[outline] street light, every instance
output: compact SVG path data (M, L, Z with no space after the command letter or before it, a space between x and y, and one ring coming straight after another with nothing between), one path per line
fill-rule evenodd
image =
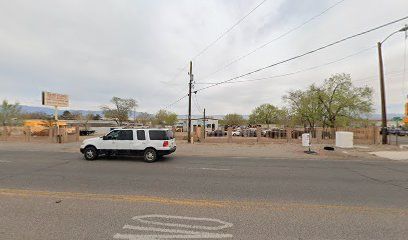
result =
M382 134L382 144L387 144L387 126L386 105L385 95L384 76L383 62L382 55L382 44L388 39L395 34L401 32L407 32L408 30L408 25L405 25L405 27L399 30L392 33L388 36L381 42L377 42L378 49L379 61L380 81L381 102L382 126L381 132Z

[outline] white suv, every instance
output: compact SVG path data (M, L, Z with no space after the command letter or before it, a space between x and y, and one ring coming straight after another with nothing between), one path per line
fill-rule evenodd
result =
M113 155L143 155L146 162L155 162L159 157L173 153L176 149L176 145L172 130L167 129L114 129L104 136L96 138L92 138L84 140L80 148L80 152L84 154L85 159L90 160L95 160L100 155L104 155L108 156Z

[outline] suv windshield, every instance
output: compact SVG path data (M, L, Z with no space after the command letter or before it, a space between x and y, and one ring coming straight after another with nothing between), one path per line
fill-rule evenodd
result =
M168 140L173 139L173 132L169 130L149 130L150 141L151 140Z

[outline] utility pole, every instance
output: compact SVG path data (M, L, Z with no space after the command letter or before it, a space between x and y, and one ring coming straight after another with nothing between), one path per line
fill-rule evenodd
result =
M206 111L204 107L203 116L203 123L204 135L203 137L205 140L206 136Z
M189 91L188 95L189 97L188 114L188 143L191 143L191 101L192 95L191 97L192 91L193 76L192 69L192 61L190 61L190 66L189 77L190 75L189 84Z
M382 136L382 144L386 144L388 143L387 138L387 123L386 108L385 91L384 76L384 72L382 54L382 44L383 43L379 42L377 43L378 49L379 64L380 84L381 106L382 122L381 128Z
M386 107L385 94L384 71L382 53L382 44L388 39L395 34L401 32L405 32L406 35L408 30L408 25L405 25L405 27L392 33L385 38L382 42L378 42L377 44L378 48L379 64L380 82L381 103L382 117L382 144L387 144L387 124Z

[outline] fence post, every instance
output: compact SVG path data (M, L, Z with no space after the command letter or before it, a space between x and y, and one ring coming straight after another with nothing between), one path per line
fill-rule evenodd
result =
M49 141L52 142L53 142L53 128L51 125L49 128Z
M317 143L321 143L322 141L322 131L323 133L322 128L316 128L316 137Z
M25 129L25 141L30 142L31 138L31 128L28 126L26 126Z
M261 133L262 135L261 131L261 127L258 126L256 129L256 134L257 142L260 142L261 138Z
M66 128L67 127L60 127L60 136L61 140L60 140L61 142L59 143L63 143L67 142L66 131L67 133Z
M3 126L3 133L4 139L3 137L4 141L7 141L8 135L8 130L7 126Z
M228 141L228 143L231 143L232 141L232 127L228 127L227 135Z
M381 136L379 130L380 129L376 126L374 126L374 134L375 142L376 144L380 143Z
M79 127L77 124L75 127L75 141L78 142L79 142L80 132L79 131Z
M290 128L285 128L286 134L287 142L290 142L292 138L292 130L294 129Z

